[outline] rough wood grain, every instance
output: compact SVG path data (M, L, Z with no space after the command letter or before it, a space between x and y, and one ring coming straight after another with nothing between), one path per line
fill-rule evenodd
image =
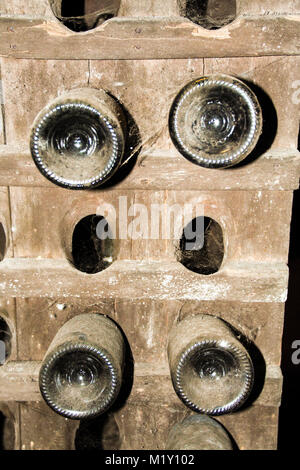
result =
M0 16L15 16L13 17L23 16L31 18L44 18L53 19L53 14L49 5L49 0L0 0Z
M191 413L178 407L158 404L153 408L152 404L139 405L133 404L128 404L126 408L121 409L115 416L123 439L121 449L148 449L153 450L158 449L162 450L165 449L166 438L171 427L176 423L180 421ZM232 437L237 446L241 450L276 450L277 444L278 407L262 406L258 405L249 407L245 410L222 416L217 418L225 427Z
M161 365L157 368L156 366L142 363L135 363L135 376L132 391L127 399L127 403L150 405L157 403L167 406L172 406L181 405L182 409L186 408L184 404L180 401L173 388L167 365ZM41 366L41 362L10 362L0 368L0 400L5 402L14 401L42 401L38 383L39 371ZM275 366L269 366L266 371L266 375L264 387L261 393L254 403L266 406L280 406L282 379L280 368Z
M185 223L183 213L185 205L198 206L201 210L200 214L214 219L221 225L225 246L224 267L230 261L287 262L292 198L292 191L182 191L145 191L141 190L129 191L114 190L89 192L68 190L54 186L50 188L16 187L10 188L14 250L14 256L19 257L66 258L71 259L71 244L74 227L82 218L91 214L105 215L113 228L113 219L117 219L115 247L115 259L138 259L177 260L177 249ZM142 230L138 223L138 219L143 212L148 222L148 240L142 239ZM172 211L177 205L181 211L175 232L173 229ZM104 203L111 204L110 215L104 214ZM119 230L119 219L123 220L127 230ZM142 209L133 205L134 201L145 204ZM165 204L161 206L150 205L156 201ZM169 235L167 231L169 219L171 221ZM135 240L131 235L135 224ZM155 228L151 234L151 220ZM158 226L160 233L154 233Z
M274 139L271 145L273 149L286 148L297 148L298 143L299 125L299 120L294 117L300 114L300 85L298 72L300 64L299 57L262 57L258 59L254 58L206 59L204 62L204 69L206 74L217 73L228 73L239 76L243 80L249 81L252 87L254 84L254 89L261 103L264 119L264 124L263 139L266 141L271 140L271 130L274 126Z
M3 83L5 114L6 112L6 130L7 144L19 142L24 146L29 145L29 140L31 127L36 116L41 109L50 101L67 90L87 86L89 77L88 66L88 61L70 61L66 62L58 61L31 61L30 66L27 60L11 61L2 59L2 65Z
M74 450L75 446L75 437L76 431L79 425L79 421L70 420L62 417L54 412L43 402L32 402L30 403L21 403L20 407L21 427L20 425L21 435L21 450Z
M176 151L169 135L168 122L169 111L175 97L184 85L206 73L220 72L235 75L249 82L260 100L265 120L263 134L250 159L243 161L245 165L269 150L274 151L287 149L296 150L299 130L297 119L291 117L299 113L299 85L297 75L299 64L299 57L252 57L250 58L206 59L143 60L139 61L129 60L74 61L65 61L17 60L2 58L2 81L4 98L6 139L8 145L19 146L24 149L28 149L31 129L34 119L41 110L58 95L69 89L87 86L98 89L103 88L117 98L134 120L139 131L143 152L171 150L176 156L180 155ZM197 165L188 162L197 173ZM37 93L43 83L42 91Z
M135 17L141 17L156 16L160 17L179 16L179 8L177 0L167 0L162 3L161 0L149 0L145 2L140 0L122 0L118 16Z
M177 262L141 261L116 261L107 269L99 273L90 275L78 271L65 260L13 258L2 262L0 266L0 295L8 297L37 297L48 296L75 297L86 296L110 299L116 298L125 299L163 299L223 300L233 301L242 299L246 302L285 302L287 294L288 267L283 263L242 263L229 265L217 273L210 276L204 276L193 273Z
M173 189L184 190L188 180L190 190L226 190L230 189L237 190L290 190L297 189L299 185L300 165L300 156L297 150L284 149L268 152L256 160L236 168L229 168L225 170L208 169L195 165L184 158L175 149L165 150L142 151L132 171L123 179L109 188L122 189L133 189L154 190ZM53 188L53 183L43 177L37 169L28 150L21 147L0 145L0 185L46 187Z
M179 15L178 2L184 3L187 0L168 0L164 2L163 9L161 4L161 0L154 0L143 2L140 0L123 0L119 11L118 16L175 16ZM294 14L299 12L300 8L298 0L286 0L284 3L280 0L237 0L237 16L241 15L274 14ZM61 0L0 0L0 15L15 15L13 16L23 15L31 17L45 17L53 19L53 15L48 3L61 3Z
M209 31L181 18L162 19L158 18L114 18L95 29L79 34L71 31L57 21L48 21L37 19L0 18L0 55L5 57L47 59L72 59L76 50L76 59L140 59L200 57L242 57L270 55L278 56L299 54L299 41L298 37L299 21L298 16L279 16L242 17L225 27L215 31Z
M36 298L16 299L19 360L27 361L32 360L42 360L52 339L63 324L75 315L86 313L97 313L109 315L121 328L128 342L132 354L135 361L148 363L148 365L154 364L159 371L160 364L167 364L167 344L169 332L174 322L188 315L202 314L215 315L225 320L241 334L252 342L258 360L263 363L279 366L281 359L281 343L284 313L284 305L280 303L274 303L213 301L151 300L147 299L139 300L109 300L85 297L74 298L48 297ZM42 330L39 324L43 324Z

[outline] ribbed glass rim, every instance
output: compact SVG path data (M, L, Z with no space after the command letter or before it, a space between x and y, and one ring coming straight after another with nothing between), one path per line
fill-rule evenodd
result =
M247 399L252 389L254 377L254 371L251 359L247 352L235 346L229 342L224 340L206 339L208 340L198 341L193 344L183 353L178 362L176 368L175 377L172 378L176 392L182 401L192 409L201 413L214 416L231 412L240 407ZM204 347L212 347L225 349L230 352L236 357L243 368L245 376L244 384L240 393L231 401L221 406L210 408L203 408L190 399L184 391L182 384L182 375L184 367L198 348L202 348Z
M39 383L41 394L48 405L56 412L68 418L75 419L89 418L101 414L106 411L116 398L120 387L118 380L118 373L109 354L95 345L83 343L72 343L70 344L64 344L60 346L47 356L44 361L40 370L39 377ZM49 374L57 361L66 354L71 353L72 352L85 352L91 354L104 363L110 374L110 391L106 399L97 405L99 406L94 405L88 410L82 411L65 408L53 401L47 390L48 385L51 380L51 376Z
M95 108L88 104L81 102L69 102L67 103L57 104L49 108L47 112L40 118L33 128L30 141L31 154L36 165L43 175L51 181L58 185L72 189L79 189L95 187L105 182L108 177L113 174L118 167L123 154L124 149L111 121ZM107 164L103 170L94 177L82 180L74 180L62 177L54 172L45 164L39 143L41 135L52 118L61 115L71 110L72 111L85 111L97 118L111 136L112 146L112 152Z

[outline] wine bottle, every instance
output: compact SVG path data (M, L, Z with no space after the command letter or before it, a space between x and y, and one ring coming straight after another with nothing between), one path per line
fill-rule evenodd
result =
M187 159L201 166L215 168L227 167L237 164L249 155L256 145L262 129L262 113L258 100L250 88L241 81L233 77L225 75L211 75L201 77L187 84L176 97L170 110L169 123L170 136L177 150Z
M168 436L165 449L169 450L233 450L231 439L221 424L209 416L203 415L193 415L188 417L187 417L180 423L178 423L172 427Z
M77 419L89 418L103 413L111 406L117 397L121 386L124 357L124 341L120 331L113 321L104 315L96 314L83 314L73 318L63 325L54 338L46 354L41 367L39 377L40 391L47 404L56 412L68 418Z
M251 359L246 349L236 337L231 328L221 319L208 315L197 315L188 317L176 324L171 331L168 346L168 356L173 386L180 399L193 410L210 415L217 415L230 412L240 407L247 399L252 388L254 373Z
M57 185L72 189L87 189L99 186L112 177L119 166L124 152L126 133L126 126L124 114L121 107L117 101L102 90L86 89L81 88L67 92L56 99L40 112L34 122L30 141L31 153L36 166L44 176Z

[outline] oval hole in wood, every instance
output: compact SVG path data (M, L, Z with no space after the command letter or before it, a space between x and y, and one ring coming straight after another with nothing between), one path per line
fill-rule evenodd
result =
M201 216L193 219L184 229L179 245L179 249L177 254L177 258L187 269L200 274L209 275L215 273L220 269L224 256L224 247L223 232L221 226L213 218Z
M180 0L180 8L182 16L186 17L191 21L207 29L211 30L218 29L232 22L236 17L237 6L236 5L236 0L228 0L224 1L220 0Z
M73 263L76 269L90 274L97 273L107 268L113 261L113 251L114 246L112 234L108 223L105 218L99 215L93 214L81 219L74 228L72 240L72 251Z
M120 5L120 0L49 0L51 9L56 17L69 29L75 32L81 32L93 29L109 19L117 15Z

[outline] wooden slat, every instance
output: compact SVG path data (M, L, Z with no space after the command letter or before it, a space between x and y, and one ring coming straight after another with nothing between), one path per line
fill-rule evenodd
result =
M116 261L108 268L100 273L91 275L78 271L65 260L13 258L4 260L0 265L0 296L12 297L69 296L83 296L126 299L135 299L150 298L155 299L236 300L242 299L246 302L285 302L287 294L288 268L284 263L267 264L263 263L246 263L232 264L212 275L206 276L196 274L188 270L178 262L140 261Z
M240 57L270 55L277 56L299 54L299 17L295 16L269 16L241 17L229 25L218 30L209 31L181 18L145 18L141 19L119 18L114 18L95 29L80 34L72 32L58 22L33 19L0 18L0 55L7 57L24 58L57 59L73 59L76 50L76 59L134 59L204 57Z
M174 150L157 150L150 152L142 152L133 169L126 178L122 180L113 187L117 189L141 189L145 190L168 189L185 190L187 180L189 190L221 190L225 189L240 190L252 190L256 189L269 190L290 190L297 189L299 185L300 165L300 155L297 150L283 149L280 151L270 151L254 161L239 167L224 170L208 169L200 167L190 162ZM35 165L28 150L16 147L1 145L0 150L0 186L16 186L55 187L52 183L40 174Z
M168 405L175 405L181 403L173 388L167 364L135 363L135 377L132 391L127 400L128 403L146 404L161 403ZM10 362L0 368L0 401L41 401L42 399L39 389L38 382L38 378L41 362L26 361L22 362ZM280 402L282 382L282 376L279 366L269 366L266 370L266 374L264 387L259 397L255 400L255 404L260 404L266 406L279 406Z

